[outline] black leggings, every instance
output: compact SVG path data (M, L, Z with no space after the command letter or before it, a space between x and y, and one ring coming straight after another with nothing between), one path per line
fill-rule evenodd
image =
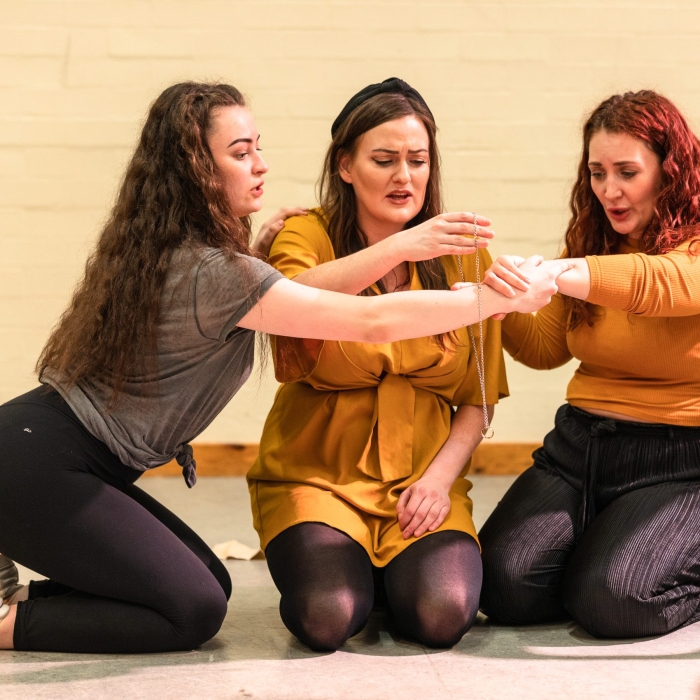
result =
M193 649L217 634L225 616L232 583L224 566L202 540L177 517L133 484L140 473L122 464L104 444L90 435L57 393L41 387L0 407L0 552L50 579L30 586L30 600L18 604L13 643L18 650L106 653L157 652Z
M627 638L662 634L700 619L700 429L652 425L603 419L567 405L558 411L555 428L545 439L544 447L534 453L535 464L517 479L479 533L483 549L484 577L481 605L486 615L504 623L517 625L553 621L572 617L587 631L597 637Z
M472 537L460 531L442 531L418 539L382 569L374 568L364 548L347 535L322 523L309 522L292 526L271 541L265 552L273 579L281 594L280 613L285 626L307 646L316 651L334 651L364 627L374 604L376 580L382 581L388 608L397 631L430 647L448 647L457 643L473 623L477 613L482 572L479 548Z

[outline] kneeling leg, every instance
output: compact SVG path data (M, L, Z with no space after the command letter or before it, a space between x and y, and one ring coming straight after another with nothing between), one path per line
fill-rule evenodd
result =
M424 536L411 545L389 563L385 569L384 582L388 603L395 625L401 633L414 638L429 647L443 648L455 645L472 625L477 614L482 578L481 556L476 541L466 533L448 530Z
M272 540L265 551L272 578L281 594L280 615L287 629L313 651L335 651L365 626L373 605L374 592L371 562L365 550L349 536L325 524L310 522L290 527Z
M581 626L596 637L629 638L662 634L700 619L700 485L696 482L675 482L646 487L624 495L605 508L584 534L572 557L564 578L563 595L566 608Z
M483 555L484 577L481 599L481 610L491 618L502 623L516 625L550 622L568 617L561 600L561 583L574 543L574 524L580 501L579 493L560 477L540 467L531 467L515 481L484 525L479 534Z

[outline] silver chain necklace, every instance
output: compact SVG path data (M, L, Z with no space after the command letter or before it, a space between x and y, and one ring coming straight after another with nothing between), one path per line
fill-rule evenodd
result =
M479 350L477 347L472 327L468 325L468 331L471 341L479 380L482 399L483 419L483 427L481 431L482 438L489 439L493 437L494 431L490 424L487 407L485 388L485 369L482 312L482 288L480 274L480 264L478 250L477 221L477 215L474 213L474 228L473 232L475 248L476 248L475 257L479 337ZM463 270L461 256L457 256L459 270L462 282L466 282Z

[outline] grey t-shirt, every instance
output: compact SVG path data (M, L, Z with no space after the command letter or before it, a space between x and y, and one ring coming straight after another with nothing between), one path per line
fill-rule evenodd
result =
M236 326L240 320L282 275L268 264L243 254L229 260L219 249L185 246L174 253L162 295L158 334L157 375L133 375L127 379L116 407L109 409L110 387L98 380L86 379L65 390L62 375L48 367L39 380L54 387L60 393L89 432L107 445L124 464L141 471L157 467L175 458L183 468L183 474L190 487L196 481L195 466L189 441L203 431L230 400L250 375L254 359L255 332Z

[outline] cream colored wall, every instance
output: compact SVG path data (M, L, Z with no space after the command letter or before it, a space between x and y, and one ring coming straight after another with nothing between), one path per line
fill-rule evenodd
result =
M438 2L407 0L338 1L190 0L0 0L0 402L34 387L33 365L50 329L65 306L107 210L149 104L170 82L186 79L219 79L233 83L249 95L263 138L264 154L270 166L263 217L282 205L313 205L315 182L332 121L349 96L365 85L397 74L422 91L439 124L448 207L474 210L492 217L498 236L492 251L554 256L567 219L566 203L580 146L579 131L583 115L612 92L649 87L663 92L680 106L697 130L700 126L700 3L696 0L673 2L642 0ZM508 362L512 395L498 410L496 428L499 441L537 441L550 426L555 407L561 403L572 366L540 374ZM252 379L200 439L211 442L257 442L276 385L269 377L261 383Z

